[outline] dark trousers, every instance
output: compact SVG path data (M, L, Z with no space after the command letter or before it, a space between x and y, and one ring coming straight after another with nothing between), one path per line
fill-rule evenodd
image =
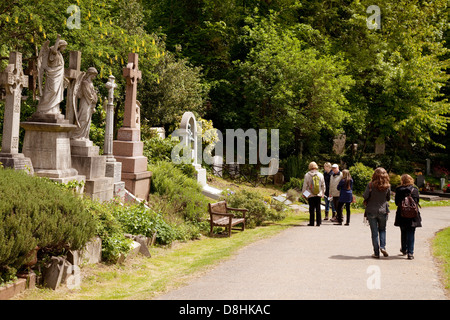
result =
M337 211L337 221L341 223L343 222L343 207L345 204L346 208L346 223L349 224L350 220L350 203L339 202L338 204Z
M314 225L314 214L316 217L316 223L317 225L321 225L321 206L320 208L321 202L321 197L318 196L308 197L309 210L310 216L310 225Z
M404 226L400 227L401 233L401 251L412 255L414 252L415 232L416 227L402 227Z

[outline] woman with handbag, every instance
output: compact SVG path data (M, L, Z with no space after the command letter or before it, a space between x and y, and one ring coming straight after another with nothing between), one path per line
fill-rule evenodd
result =
M407 254L407 258L410 260L414 259L414 253L415 231L416 227L422 227L421 220L422 222L419 209L419 191L414 185L414 181L412 177L406 173L401 176L401 185L396 188L395 201L397 208L394 225L400 227L401 233L401 251L403 255ZM407 214L404 206L412 206L409 204L405 204L405 200L409 195L415 203L412 204L413 209L413 213Z
M366 203L366 211L365 213L370 226L372 242L374 253L371 257L375 258L380 258L380 250L384 257L388 256L386 249L386 227L389 211L390 191L390 180L388 174L384 168L379 167L373 173L371 182L366 187L363 197Z

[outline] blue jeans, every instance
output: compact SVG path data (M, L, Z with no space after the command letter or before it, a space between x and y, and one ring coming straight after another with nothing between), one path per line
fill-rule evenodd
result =
M328 214L330 206L332 210L332 212L336 212L336 209L334 208L333 201L330 201L327 196L324 197L325 201L325 213Z
M412 255L414 252L415 232L416 227L400 227L401 233L401 251Z
M374 253L375 255L379 256L379 252L380 248L385 249L386 245L386 227L388 216L387 214L370 214L370 212L367 216L368 221L370 226L371 232L372 241Z

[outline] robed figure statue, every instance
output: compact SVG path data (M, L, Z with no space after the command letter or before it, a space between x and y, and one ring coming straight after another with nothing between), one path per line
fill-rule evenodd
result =
M98 99L96 90L93 85L92 81L98 73L94 67L89 67L85 74L83 71L77 79L74 86L73 99L73 103L75 118L75 123L77 127L71 136L72 139L89 140L90 127L92 115L95 111L95 107Z

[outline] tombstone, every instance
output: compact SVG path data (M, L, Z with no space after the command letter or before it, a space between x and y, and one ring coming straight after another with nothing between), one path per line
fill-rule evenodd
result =
M425 176L423 175L417 175L416 182L417 187L421 188L425 186Z
M345 134L340 134L334 138L333 141L333 149L332 147L333 152L337 154L337 155L341 155L343 154L345 150L346 136Z
M161 139L165 139L166 138L165 133L165 128L163 127L152 127L149 129L156 131L157 137L158 135Z
M103 150L106 157L106 167L105 176L114 178L114 184L113 195L125 200L125 183L121 179L122 163L117 161L116 160L113 154L113 142L114 120L114 89L118 86L115 82L115 77L112 75L110 75L106 87L108 90L108 96L106 108L106 124L105 131L104 150Z
M445 178L440 178L440 189L443 190L444 190L445 184Z
M376 139L375 144L375 154L385 154L385 143L383 138L380 137Z
M70 139L70 134L78 127L70 122L61 113L59 105L64 99L64 61L61 52L66 48L67 43L58 36L55 45L49 48L49 40L41 48L37 62L38 68L39 102L36 111L27 122L22 122L21 125L25 130L25 134L23 146L23 152L25 156L30 158L33 164L35 175L49 178L54 181L61 183L67 183L74 180L79 182L85 181L86 177L80 174L72 165ZM44 80L45 74L45 86L43 86Z
M426 175L431 175L431 161L428 157L426 160Z
M22 54L19 52L10 52L9 63L4 72L0 73L0 86L5 86L5 104L3 130L2 141L2 148L0 154L0 161L4 167L9 167L18 170L27 170L31 175L34 172L31 160L19 152L20 111L21 107L22 89L28 86L28 76L23 75L22 62Z
M125 188L138 198L147 200L150 189L150 184L151 172L147 171L147 159L143 154L143 142L140 141L140 118L139 111L140 107L136 99L137 91L137 84L141 77L141 72L138 67L138 54L134 53L130 53L128 57L128 62L127 67L123 68L123 75L126 80L126 90L125 107L123 123L123 127L118 130L117 139L113 143L113 153L116 160L122 163L122 179L125 183Z
M193 165L197 172L197 180L203 188L206 184L206 169L202 168L198 158L198 154L199 152L198 147L199 143L201 144L201 140L198 139L198 135L197 124L194 114L191 112L185 112L182 117L180 124L180 128L182 133L182 140L183 146L188 148L186 150L190 151L190 157Z

